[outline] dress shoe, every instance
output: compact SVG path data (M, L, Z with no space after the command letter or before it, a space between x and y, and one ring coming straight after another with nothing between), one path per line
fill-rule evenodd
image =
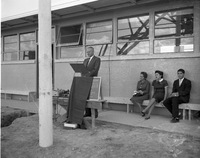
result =
M84 114L83 118L84 117L91 117L91 114L86 114L88 113Z
M145 119L146 120L150 119L150 116L146 116Z
M141 116L144 117L145 115L145 113L143 112L141 112Z
M174 118L169 122L174 123L175 123L179 122L179 118L177 117L175 118Z

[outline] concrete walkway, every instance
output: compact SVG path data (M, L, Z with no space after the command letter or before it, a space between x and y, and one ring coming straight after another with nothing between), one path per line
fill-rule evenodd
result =
M200 137L200 120L191 120L193 121L186 120L182 120L181 119L179 123L170 123L171 118L164 116L154 115L153 114L149 120L145 120L139 113L131 113L127 114L126 112L116 111L107 110L103 111L100 111L97 120L100 120L110 122L118 123L128 125L136 127L144 127L153 129L162 130L169 132L183 133L184 134ZM14 108L23 109L33 113L38 113L38 102L28 102L24 101L8 100L3 100L2 98L1 102L1 106L6 106ZM58 111L61 114L65 112L61 107Z
M180 120L180 122L178 123L170 123L171 118L163 116L156 115L152 115L150 119L149 120L145 120L139 113L131 113L127 114L126 112L112 111L104 111L102 112L101 112L98 118L98 120L106 121L111 122L117 123L124 124L137 127L145 127L159 130L163 130L168 132L172 132L181 133L194 136L200 137L200 120L191 120L193 121L185 120Z

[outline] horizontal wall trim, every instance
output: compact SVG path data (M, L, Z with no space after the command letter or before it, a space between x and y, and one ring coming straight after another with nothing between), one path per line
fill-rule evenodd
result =
M35 60L30 60L28 61L3 61L2 60L1 65L10 65L23 64L31 64L35 63Z
M144 60L161 59L173 59L177 58L175 59L190 58L200 58L200 53L182 53L172 54L168 54L164 53L166 54L148 54L144 55L143 53L143 55L139 54L131 56L132 55L120 56L105 56L101 57L101 60L104 61L116 61L121 60L119 61L128 60ZM55 60L55 63L78 62L83 62L84 58L79 59L75 58L70 58L72 59L65 59Z
M172 54L168 54L164 53L166 54L145 54L147 55L141 54L134 55L118 56L105 56L101 57L101 60L104 61L117 61L122 60L120 61L127 60L144 60L161 59L173 59L192 58L200 58L200 53L182 53ZM32 61L5 61L1 62L1 65L8 65L25 64L32 64L36 63L35 60L30 60ZM53 62L56 63L72 63L83 62L83 61L85 58L76 59L78 58L72 58L68 59L57 59Z

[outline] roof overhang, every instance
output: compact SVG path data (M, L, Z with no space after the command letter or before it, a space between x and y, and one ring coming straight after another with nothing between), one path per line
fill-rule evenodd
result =
M52 20L58 20L66 18L79 16L99 12L116 9L133 6L136 5L140 5L149 3L153 3L159 1L163 1L161 0L52 0ZM2 16L1 29L4 30L9 29L15 27L19 27L29 25L37 24L38 22L38 0L35 0L35 2L31 5L32 10L26 10L25 8L23 13L19 8L21 8L26 5L24 4L25 5L14 6L20 11L14 15L7 13L7 12L11 11L14 5L10 6L8 4L14 1L18 3L20 1L27 1L26 3L34 0L6 0L2 0ZM8 5L10 7L8 7L4 5Z
M1 21L3 22L16 19L25 17L38 14L38 9L39 3L38 5L38 0L2 0L2 5L1 9L2 9ZM51 10L53 11L65 8L67 8L75 6L92 2L97 1L99 0L52 0L51 3Z

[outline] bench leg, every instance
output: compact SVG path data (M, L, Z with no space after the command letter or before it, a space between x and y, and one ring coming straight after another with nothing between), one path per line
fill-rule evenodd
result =
M190 121L191 119L191 110L190 108L188 113L190 114L188 114L189 118Z
M183 120L185 120L185 109L183 109Z
M92 129L96 128L95 127L95 109L93 108L91 108L92 120Z
M127 113L129 113L129 104L127 104Z

